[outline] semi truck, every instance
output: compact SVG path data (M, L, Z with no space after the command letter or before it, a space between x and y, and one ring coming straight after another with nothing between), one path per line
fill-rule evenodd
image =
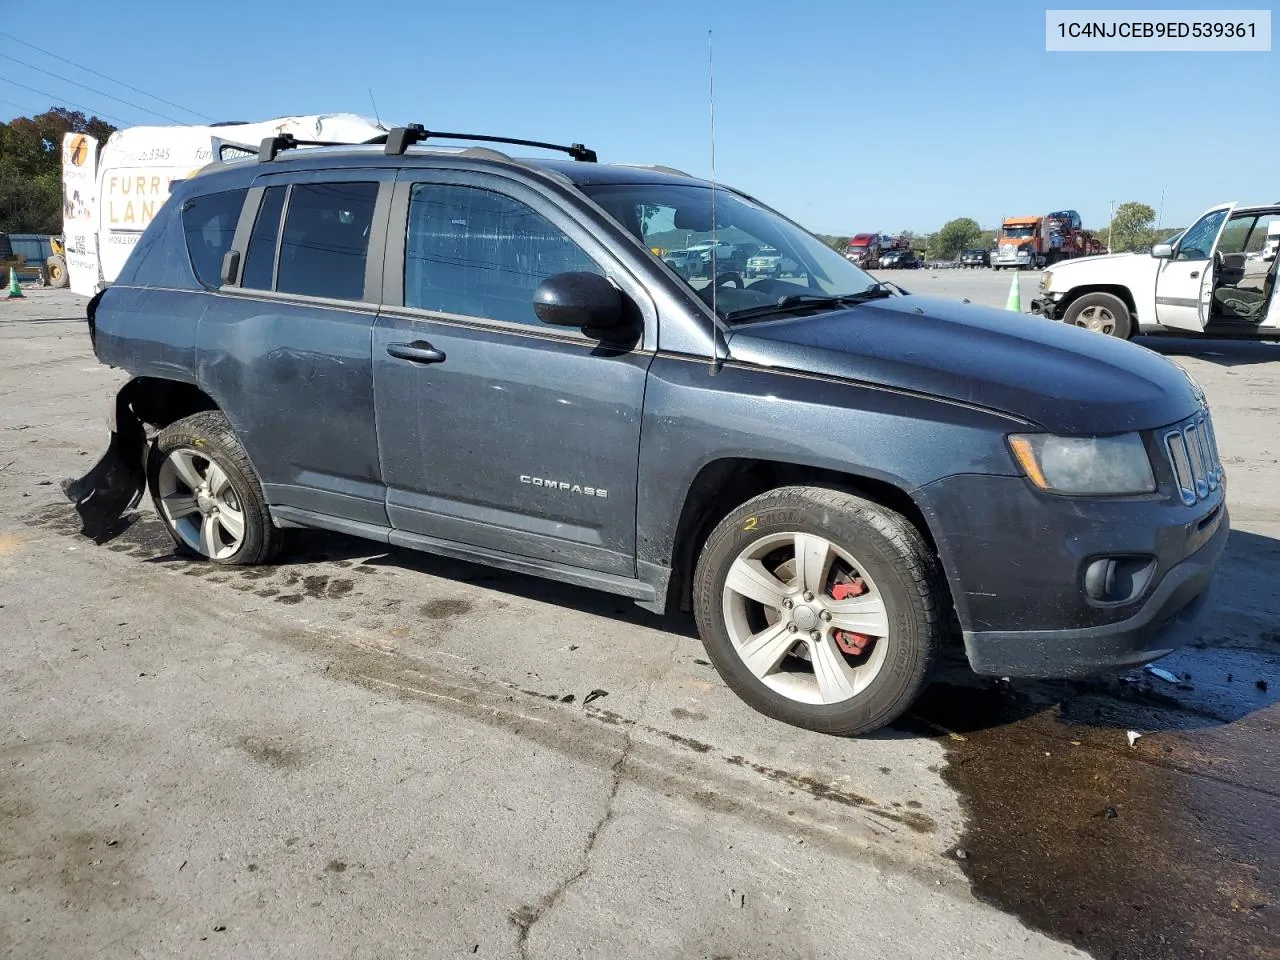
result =
M992 268L1036 269L1070 258L1095 255L1105 252L1104 245L1088 231L1084 230L1080 216L1075 210L1061 210L1042 215L1004 218L991 259Z

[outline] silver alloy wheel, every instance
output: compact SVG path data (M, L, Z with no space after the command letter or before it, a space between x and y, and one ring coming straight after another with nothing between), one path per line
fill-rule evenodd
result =
M1090 330L1109 335L1114 333L1116 321L1114 315L1106 307L1098 305L1090 305L1081 310L1076 318L1075 323Z
M891 640L887 609L881 594L862 566L846 551L817 534L792 532L769 535L752 543L732 562L722 593L722 610L729 637L744 665L773 691L805 704L839 704L858 696L875 678L885 662ZM845 654L838 646L833 632L840 630L875 638L868 652L856 657ZM842 573L860 577L867 590L858 596L837 601L832 595L837 566Z
M225 559L234 555L244 542L245 522L243 510L225 472L208 456L190 448L178 448L169 452L160 466L157 479L158 505L184 544L195 552L212 559Z

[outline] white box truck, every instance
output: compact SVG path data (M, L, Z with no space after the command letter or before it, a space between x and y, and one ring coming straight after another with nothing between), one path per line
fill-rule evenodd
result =
M217 124L205 126L144 126L121 129L112 134L101 148L95 139L82 134L66 134L63 145L63 189L64 229L69 285L76 292L90 297L115 279L144 230L167 199L173 182L188 178L209 163L257 153L262 139L288 134L300 140L361 144L388 132L381 123L358 115L341 113L276 118L262 122Z

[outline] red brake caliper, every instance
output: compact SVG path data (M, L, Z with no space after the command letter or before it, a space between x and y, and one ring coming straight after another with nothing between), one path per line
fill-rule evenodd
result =
M832 635L837 645L844 653L855 656L862 655L874 638L863 634L841 630L835 630ZM837 583L832 586L831 595L834 600L839 601L862 595L868 591L862 577L855 576L850 581Z

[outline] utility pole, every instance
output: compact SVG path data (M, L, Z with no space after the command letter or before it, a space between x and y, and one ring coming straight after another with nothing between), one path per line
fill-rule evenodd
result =
M1116 201L1111 199L1110 204L1111 210L1108 228L1108 239L1107 250L1108 254L1112 254L1112 231Z

